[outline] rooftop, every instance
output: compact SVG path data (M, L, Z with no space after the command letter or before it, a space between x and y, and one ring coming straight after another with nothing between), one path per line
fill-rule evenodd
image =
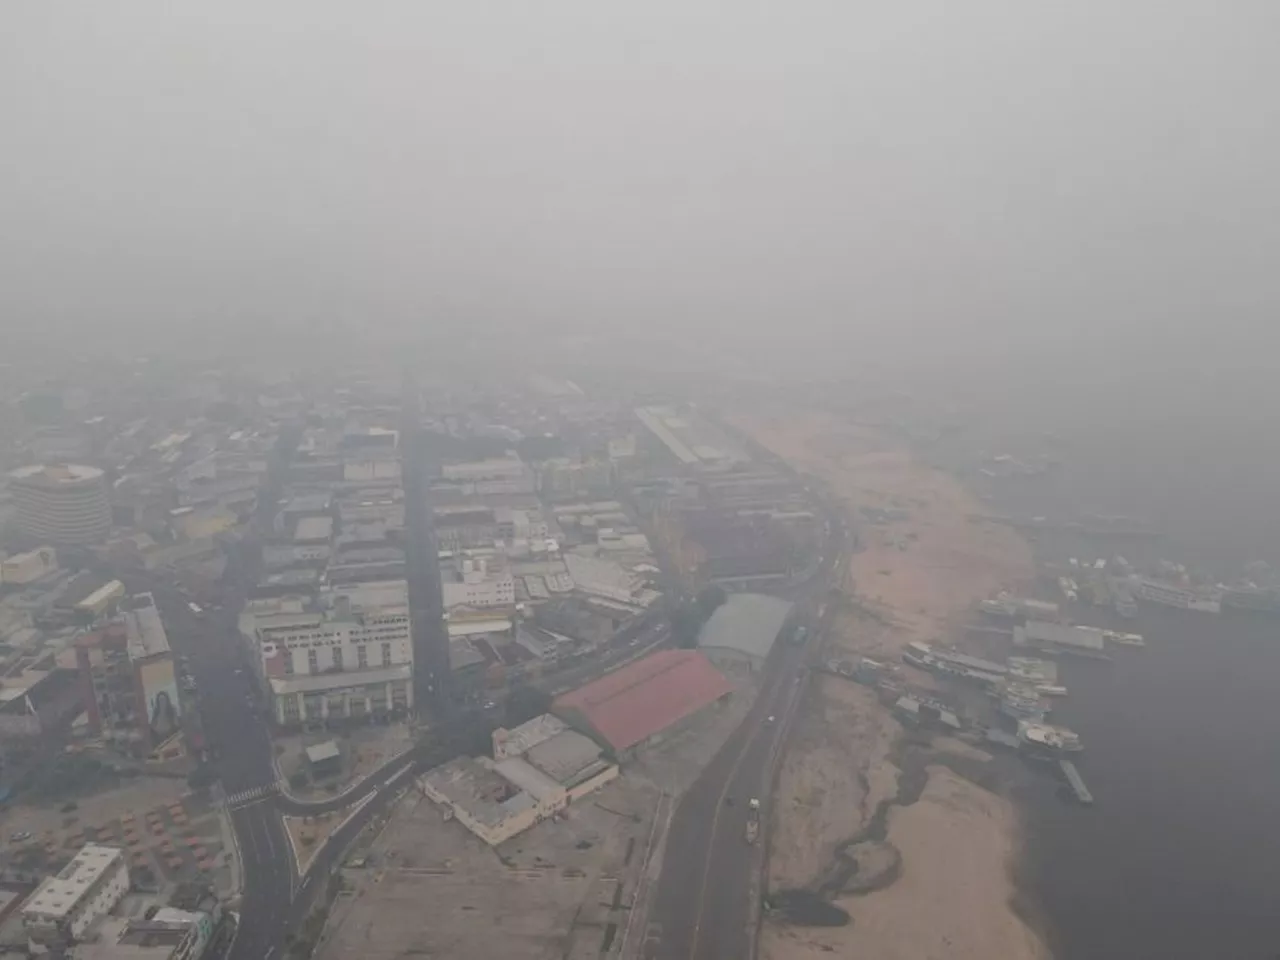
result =
M496 762L494 766L500 776L537 801L552 800L562 791L562 785L522 758L513 757Z
M560 716L580 719L595 733L615 750L624 750L643 742L662 730L693 714L731 692L734 686L701 653L689 650L661 650L557 698L553 708Z
M536 805L533 797L476 758L460 757L429 771L423 778L452 804L463 809L476 821L487 827L495 827L515 815Z
M65 487L102 479L104 475L102 470L92 466L73 464L55 464L53 465L33 465L19 468L10 472L9 476L11 480L29 484L35 483L51 487Z
M608 762L602 759L599 745L584 735L572 730L566 730L531 747L524 755L525 760L553 780L566 787L579 783L608 766Z
M511 729L501 728L493 732L494 757L512 756L521 755L534 746L569 729L563 721L550 714L543 714Z
M698 642L699 648L717 648L732 649L760 658L767 656L793 607L791 602L763 594L742 593L729 595L723 604L715 610L700 632Z
M294 540L299 541L318 541L331 539L333 527L333 518L325 516L310 516L299 519L294 532Z
M140 659L170 652L170 645L159 613L150 594L143 594L131 599L135 601L146 601L127 611L124 616L128 640L128 651L131 659Z
M389 667L369 670L347 670L336 672L290 676L270 679L270 683L274 693L279 694L325 690L349 686L384 683L396 680L410 680L412 676L412 665L408 663Z
M211 922L208 914L165 907L160 909L149 919L108 916L96 924L96 939L92 942L77 945L72 954L75 960L168 960L198 924Z
M56 875L45 880L23 905L23 913L37 913L45 916L60 917L70 913L92 884L100 878L119 861L123 859L124 853L120 848L88 844Z
M341 753L336 740L329 740L322 743L307 747L305 752L308 763L315 764L339 758Z

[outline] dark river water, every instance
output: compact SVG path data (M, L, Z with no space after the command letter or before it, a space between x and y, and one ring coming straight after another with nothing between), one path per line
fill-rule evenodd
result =
M1057 960L1248 960L1280 957L1280 618L1205 615L1144 605L1135 628L1148 638L1144 649L1119 648L1113 662L1062 660L1060 669L1070 695L1055 704L1054 719L1080 732L1087 748L1078 763L1096 800L1092 809L1063 802L1052 779L1041 776L1020 790L1028 836L1019 884L1043 915ZM1000 507L1019 514L1069 517L1088 511L1121 513L1148 521L1167 536L1160 542L1085 546L1039 541L1035 550L1042 559L1111 557L1121 552L1137 563L1164 556L1226 578L1257 558L1280 564L1280 512L1272 507L1280 481L1280 454L1260 437L1275 435L1277 414L1252 414L1240 403L1240 415L1204 430L1182 415L1182 429L1164 429L1154 413L1139 429L1131 417L1095 420L1087 436L1063 431L1064 466L1049 479L995 490Z
M1113 663L1063 660L1061 676L1071 695L1056 704L1055 718L1079 732L1087 745L1079 765L1096 800L1091 809L1063 802L1051 780L1043 777L1021 791L1028 833L1021 884L1045 912L1056 960L1280 958L1280 682L1280 622L1144 609L1138 628L1149 639L1146 649L1120 649Z

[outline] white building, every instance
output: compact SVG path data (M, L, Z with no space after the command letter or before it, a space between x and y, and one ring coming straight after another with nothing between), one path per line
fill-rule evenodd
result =
M603 758L598 744L549 715L543 715L511 730L498 730L494 735L495 759L460 757L428 772L420 781L423 792L443 809L447 818L455 819L491 846L497 845L566 808L574 801L602 787L620 774L617 765Z
M68 943L77 940L95 920L107 914L123 897L130 887L128 868L124 851L118 848L90 844L83 847L66 867L56 875L45 880L22 906L22 920L24 929L31 940L40 944Z
M31 583L58 569L56 553L50 546L9 556L0 563L0 582L8 584L23 585Z
M401 463L395 459L363 459L345 460L343 466L343 480L347 482L376 483L399 483L401 479Z
M525 494L533 493L536 487L535 472L516 455L512 454L506 457L443 465L441 474L444 481L462 486L465 491L476 495Z
M16 508L17 526L21 532L40 541L55 544L79 545L99 543L107 538L111 527L111 513L104 471L95 467L70 464L28 466L9 473L9 486Z
M344 527L351 524L381 522L393 527L400 528L404 526L405 518L405 509L403 499L403 491L398 487L389 487L384 491L362 489L342 498L337 504L339 519Z
M306 542L275 541L262 544L262 562L269 567L289 566L296 564L322 562L329 559L333 548L326 542Z
M576 587L586 593L625 603L634 603L640 588L639 579L619 564L609 560L569 553L563 559Z
M497 536L503 540L510 542L520 540L541 539L545 540L549 534L549 524L538 513L526 510L503 507L498 507L493 512Z
M220 911L215 905L214 912L190 911L164 906L149 916L131 918L111 916L98 923L88 934L89 941L75 946L70 955L71 960L199 960L212 940L220 915Z
M476 559L464 558L459 561L455 571L441 570L443 603L446 610L462 605L479 608L508 606L515 603L515 579L508 570L489 570L488 561L482 558Z
M124 596L126 591L123 583L118 580L111 580L76 603L74 608L77 612L96 617L108 610L110 606Z
M452 481L472 482L484 480L519 480L525 477L528 469L525 463L516 455L512 454L505 457L442 465L441 475L444 479Z
M253 626L262 675L271 694L276 723L286 726L331 719L359 718L406 712L412 708L413 646L407 586L403 580L379 584L359 584L347 589L326 591L318 609L254 615Z

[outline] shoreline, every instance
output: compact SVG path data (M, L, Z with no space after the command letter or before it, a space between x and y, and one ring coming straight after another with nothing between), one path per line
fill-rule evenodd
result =
M902 728L872 690L826 675L814 684L783 763L771 819L768 887L776 910L766 919L760 948L764 960L803 960L835 952L895 958L1000 956L1009 960L1045 960L1050 957L1047 919L1022 884L1025 820L1013 801L998 760L960 742L940 746ZM906 643L954 638L975 601L1033 576L1030 547L1016 532L972 523L979 502L955 477L915 460L903 444L875 430L822 413L799 411L793 414L739 417L737 425L758 442L829 485L859 528L860 548L851 561L843 608L821 655L882 658L896 664ZM838 926L842 912L852 921Z

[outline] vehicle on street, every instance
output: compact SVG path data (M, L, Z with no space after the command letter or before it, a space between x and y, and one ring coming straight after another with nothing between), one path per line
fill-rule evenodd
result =
M13 842L21 842L30 839L32 835L30 831L23 830L12 833L9 839Z

